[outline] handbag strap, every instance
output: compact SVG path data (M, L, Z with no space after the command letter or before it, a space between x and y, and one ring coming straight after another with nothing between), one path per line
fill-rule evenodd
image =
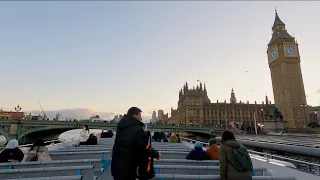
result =
M151 145L152 140L151 139L151 132L149 131L147 132L148 136L148 141L150 142L147 142Z
M36 156L37 155L39 150L41 146L39 146L36 152Z

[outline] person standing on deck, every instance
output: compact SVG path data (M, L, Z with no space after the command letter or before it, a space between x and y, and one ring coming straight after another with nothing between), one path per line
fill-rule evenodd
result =
M220 172L220 179L223 180L252 180L252 162L250 157L247 151L243 145L238 141L237 141L235 137L231 131L225 130L222 134L221 136L221 140L219 152Z
M142 121L141 112L142 112L139 108L135 107L131 107L128 111L126 116L122 118L117 126L115 141L113 148L111 167L111 172L114 180L136 180L137 174L137 168L145 163L146 155L146 145L147 145L145 133L143 128L144 124L140 121Z

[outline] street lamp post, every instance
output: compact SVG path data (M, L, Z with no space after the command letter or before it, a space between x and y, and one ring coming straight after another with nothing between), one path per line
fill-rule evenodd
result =
M303 123L307 125L308 124L307 121L308 123L307 119L306 112L306 107L309 105L305 104L301 104L301 106L303 109L303 116L305 123ZM299 124L300 124L300 123L299 122Z
M15 111L17 111L13 113L13 118L15 119L19 119L19 112L22 110L21 105L20 107L19 105L15 107Z

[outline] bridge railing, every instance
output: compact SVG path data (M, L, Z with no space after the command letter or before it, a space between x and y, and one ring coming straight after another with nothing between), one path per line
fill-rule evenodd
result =
M85 120L77 121L61 121L43 120L21 120L19 121L23 124L47 124L58 125L62 124L65 125L69 124L74 125L74 124L79 125L99 125L110 126L114 127L118 124L114 123L106 122L93 122ZM164 128L183 129L211 129L215 130L225 129L211 126L197 126L179 125L175 125L151 124L146 125L150 128ZM8 122L13 121L17 121L15 120L7 119L4 121Z

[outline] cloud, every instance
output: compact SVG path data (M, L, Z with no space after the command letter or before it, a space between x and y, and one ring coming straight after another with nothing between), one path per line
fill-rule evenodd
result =
M45 111L45 113L49 119L55 118L57 113L60 113L60 119L88 119L93 116L97 115L101 116L99 117L106 120L111 120L113 119L115 114L112 112L98 112L92 109L86 108L76 108L72 109L65 109L49 111ZM33 110L35 111L30 111L25 113L30 113L33 115L39 115L39 113L42 117L43 115L42 111L37 110Z

